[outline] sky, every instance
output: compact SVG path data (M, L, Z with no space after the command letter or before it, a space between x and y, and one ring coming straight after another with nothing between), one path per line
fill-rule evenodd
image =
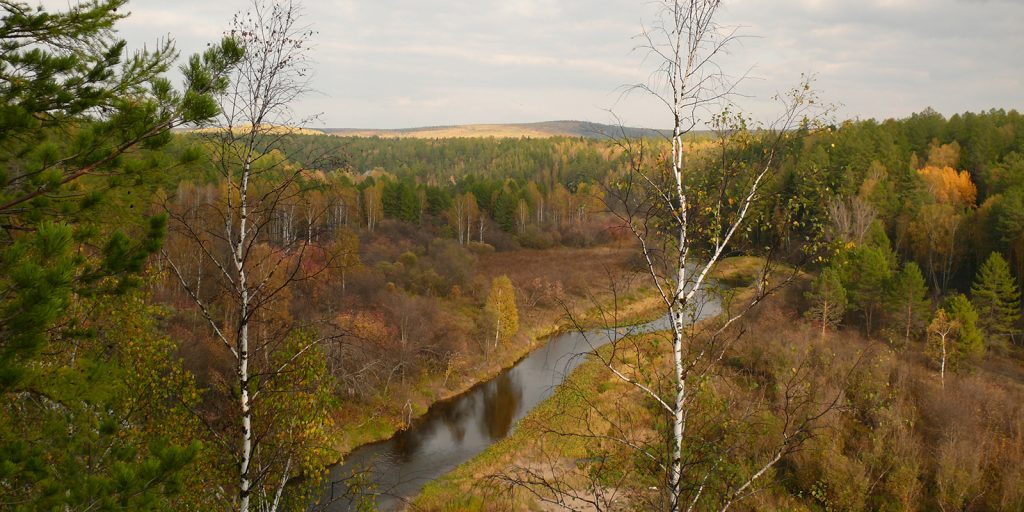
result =
M609 123L613 114L630 126L667 127L671 116L651 98L636 92L624 95L624 86L647 81L655 63L636 47L636 34L653 19L653 3L642 0L303 0L304 23L316 31L310 57L315 64L311 93L294 106L299 116L321 113L313 127L394 128L480 123L513 123L568 119ZM730 75L747 77L739 83L734 101L756 119L769 121L778 108L770 97L799 83L802 72L816 76L815 87L822 99L839 106L839 119L903 117L930 107L944 114L1000 108L1024 110L1024 0L726 0L716 20L723 26L736 28L740 37L717 63ZM130 0L131 15L118 28L131 47L151 46L161 37L171 36L184 56L219 38L235 12L247 9L249 0ZM44 0L47 8L58 8L76 0Z

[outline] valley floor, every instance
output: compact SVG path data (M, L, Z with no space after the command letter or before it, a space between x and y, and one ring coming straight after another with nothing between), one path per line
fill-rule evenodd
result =
M520 330L514 340L489 353L474 350L462 359L458 369L445 374L441 372L426 372L371 404L343 405L336 415L342 434L335 448L341 456L361 445L386 439L426 412L432 404L460 395L478 383L486 381L513 365L533 350L542 346L545 339L553 334L574 328L574 322L590 325L623 325L637 322L659 315L658 303L638 279L629 280L618 277L629 273L630 257L635 253L627 246L605 246L592 248L567 248L502 252L481 255L478 272L488 280L499 275L507 275L520 291L536 280L543 283L564 283L558 298L551 297L534 305L520 304ZM616 275L614 286L608 279Z

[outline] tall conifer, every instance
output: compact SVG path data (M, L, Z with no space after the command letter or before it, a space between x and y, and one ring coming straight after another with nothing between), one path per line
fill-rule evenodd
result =
M922 332L930 309L930 301L927 296L928 288L918 264L908 261L894 277L890 295L895 322L903 328L905 342L909 342L913 336Z
M201 123L217 113L211 94L223 86L223 75L241 53L230 39L191 59L182 69L186 87L176 91L164 75L178 55L169 39L153 50L127 55L125 42L116 38L115 25L127 15L126 0L84 0L57 12L20 1L0 0L0 227L0 387L0 506L26 510L121 510L162 508L159 503L180 490L182 471L197 450L175 434L175 420L163 413L190 399L187 379L170 364L171 346L154 334L154 313L144 305L137 289L148 257L160 247L166 226L163 216L147 220L131 235L112 229L110 193L120 175L140 177L153 168L148 159L130 157L135 150L157 148L169 141L172 126Z
M1019 289L1006 261L998 252L993 252L978 271L971 289L971 299L979 314L979 327L992 339L998 342L1014 338L1018 331L1021 309Z
M811 306L806 313L807 317L821 326L821 335L823 339L828 329L836 327L841 321L847 306L847 294L838 273L830 267L822 270L821 274L815 280L807 297L811 302Z

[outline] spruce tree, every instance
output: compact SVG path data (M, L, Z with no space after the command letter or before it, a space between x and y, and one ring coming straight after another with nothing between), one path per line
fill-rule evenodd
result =
M978 271L971 289L971 299L979 314L979 326L991 339L1001 343L1007 339L1013 339L1018 331L1017 327L1021 314L1020 291L1005 259L997 252L993 252Z
M853 248L842 255L840 262L840 271L843 285L846 289L850 307L863 315L867 335L872 336L879 313L883 311L892 278L892 271L890 255L891 249L887 251L867 244Z
M905 336L905 342L909 342L914 335L922 332L929 313L931 304L928 298L928 288L920 269L915 262L906 262L900 272L895 275L890 293L891 307L894 319L901 326Z

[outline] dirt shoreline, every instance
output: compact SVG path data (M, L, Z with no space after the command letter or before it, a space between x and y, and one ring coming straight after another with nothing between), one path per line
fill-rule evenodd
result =
M732 289L737 294L735 298L740 301L750 301L755 290L749 285L753 281L756 259L748 257L737 258L724 260L714 272L715 280L733 282L737 287ZM486 450L449 473L450 475L481 461L491 459L499 453L504 453L512 436L492 445ZM439 491L438 483L440 479L429 483L415 496L411 498L410 503L417 503L422 505L421 500L425 497L435 493ZM567 379L580 378L580 373L595 372L591 360L573 371ZM559 397L557 393L537 406L523 421L531 421L548 402L558 401ZM653 306L659 314L663 313L664 304L659 297L654 297ZM701 320L700 323L714 322L721 317L721 314ZM451 481L440 485L450 485Z
M513 367L535 351L546 346L547 340L558 335L577 329L577 325L563 315L559 322L535 327L529 335L529 343L519 345L515 351L506 353L500 361L490 363L470 378L462 379L458 385L431 399L428 405L410 416L410 420L402 427L396 426L379 430L376 435L360 438L358 443L344 443L334 448L338 451L337 458L329 467L339 464L354 450L361 447L388 441L400 432L426 415L433 407L456 399ZM659 307L661 303L648 296L627 301L619 306L619 321L615 327L645 322L654 319L662 313ZM579 325L585 327L606 327L600 320L600 310L610 304L603 304L599 307L595 306L580 316L578 320Z

